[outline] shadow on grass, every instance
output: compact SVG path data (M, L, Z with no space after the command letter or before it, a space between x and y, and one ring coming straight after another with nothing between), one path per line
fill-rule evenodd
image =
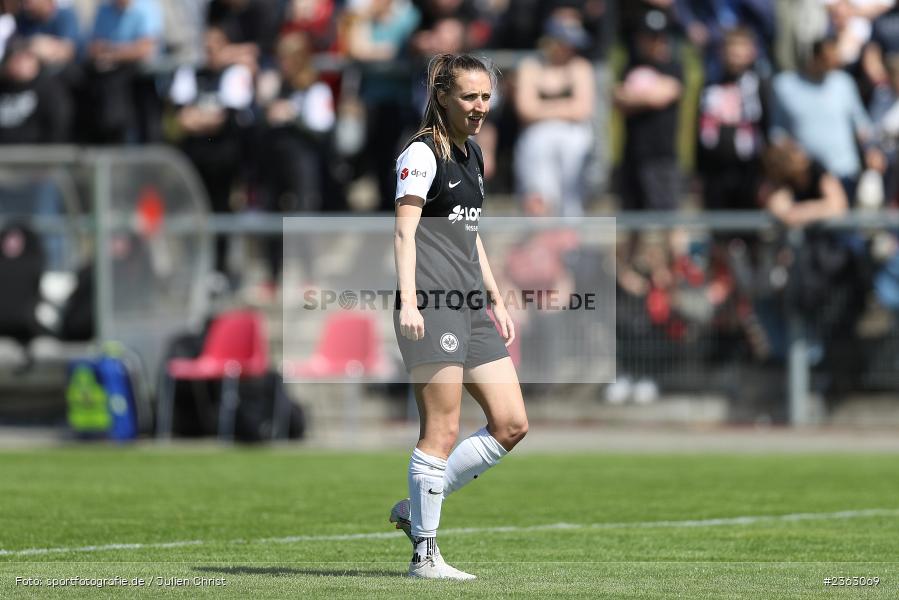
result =
M405 573L397 570L375 569L343 568L336 567L332 568L297 568L278 566L265 567L247 566L219 567L202 566L194 567L195 571L210 573L221 573L237 575L260 575L281 576L300 575L350 577L369 577L373 576L386 577L403 577Z

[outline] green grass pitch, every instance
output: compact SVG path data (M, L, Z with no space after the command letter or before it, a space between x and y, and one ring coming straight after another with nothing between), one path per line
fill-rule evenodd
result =
M899 459L889 455L734 455L510 454L501 465L445 501L440 546L449 562L479 576L469 583L416 581L403 578L410 552L406 538L386 522L392 503L404 495L406 453L337 453L286 449L80 448L0 452L0 598L459 598L899 598ZM144 586L49 587L50 579L144 578ZM877 587L825 587L825 577L880 577ZM16 577L39 579L42 586L16 584ZM224 581L225 586L203 585L194 578Z

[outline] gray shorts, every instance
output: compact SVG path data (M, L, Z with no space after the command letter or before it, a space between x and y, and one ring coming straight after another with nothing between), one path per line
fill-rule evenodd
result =
M445 307L440 309L425 308L420 311L425 321L425 334L422 340L413 341L401 336L399 329L399 311L394 311L394 329L406 369L411 372L412 368L421 364L442 362L459 363L465 368L470 368L509 356L505 343L485 308L479 309L462 308L456 311Z

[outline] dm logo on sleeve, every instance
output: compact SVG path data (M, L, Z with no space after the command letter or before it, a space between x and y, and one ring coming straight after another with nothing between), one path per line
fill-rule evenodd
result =
M443 350L449 353L453 353L458 349L459 345L458 338L454 334L447 332L442 335L440 339L440 344Z

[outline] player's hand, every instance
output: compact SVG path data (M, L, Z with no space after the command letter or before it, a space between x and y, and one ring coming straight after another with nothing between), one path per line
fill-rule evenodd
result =
M504 305L500 304L496 304L492 308L496 321L500 328L501 334L506 341L504 346L508 347L515 339L515 327L513 321Z
M405 305L401 307L399 321L400 319L400 332L402 336L413 341L421 340L424 336L424 320L420 312L416 306L412 305Z

